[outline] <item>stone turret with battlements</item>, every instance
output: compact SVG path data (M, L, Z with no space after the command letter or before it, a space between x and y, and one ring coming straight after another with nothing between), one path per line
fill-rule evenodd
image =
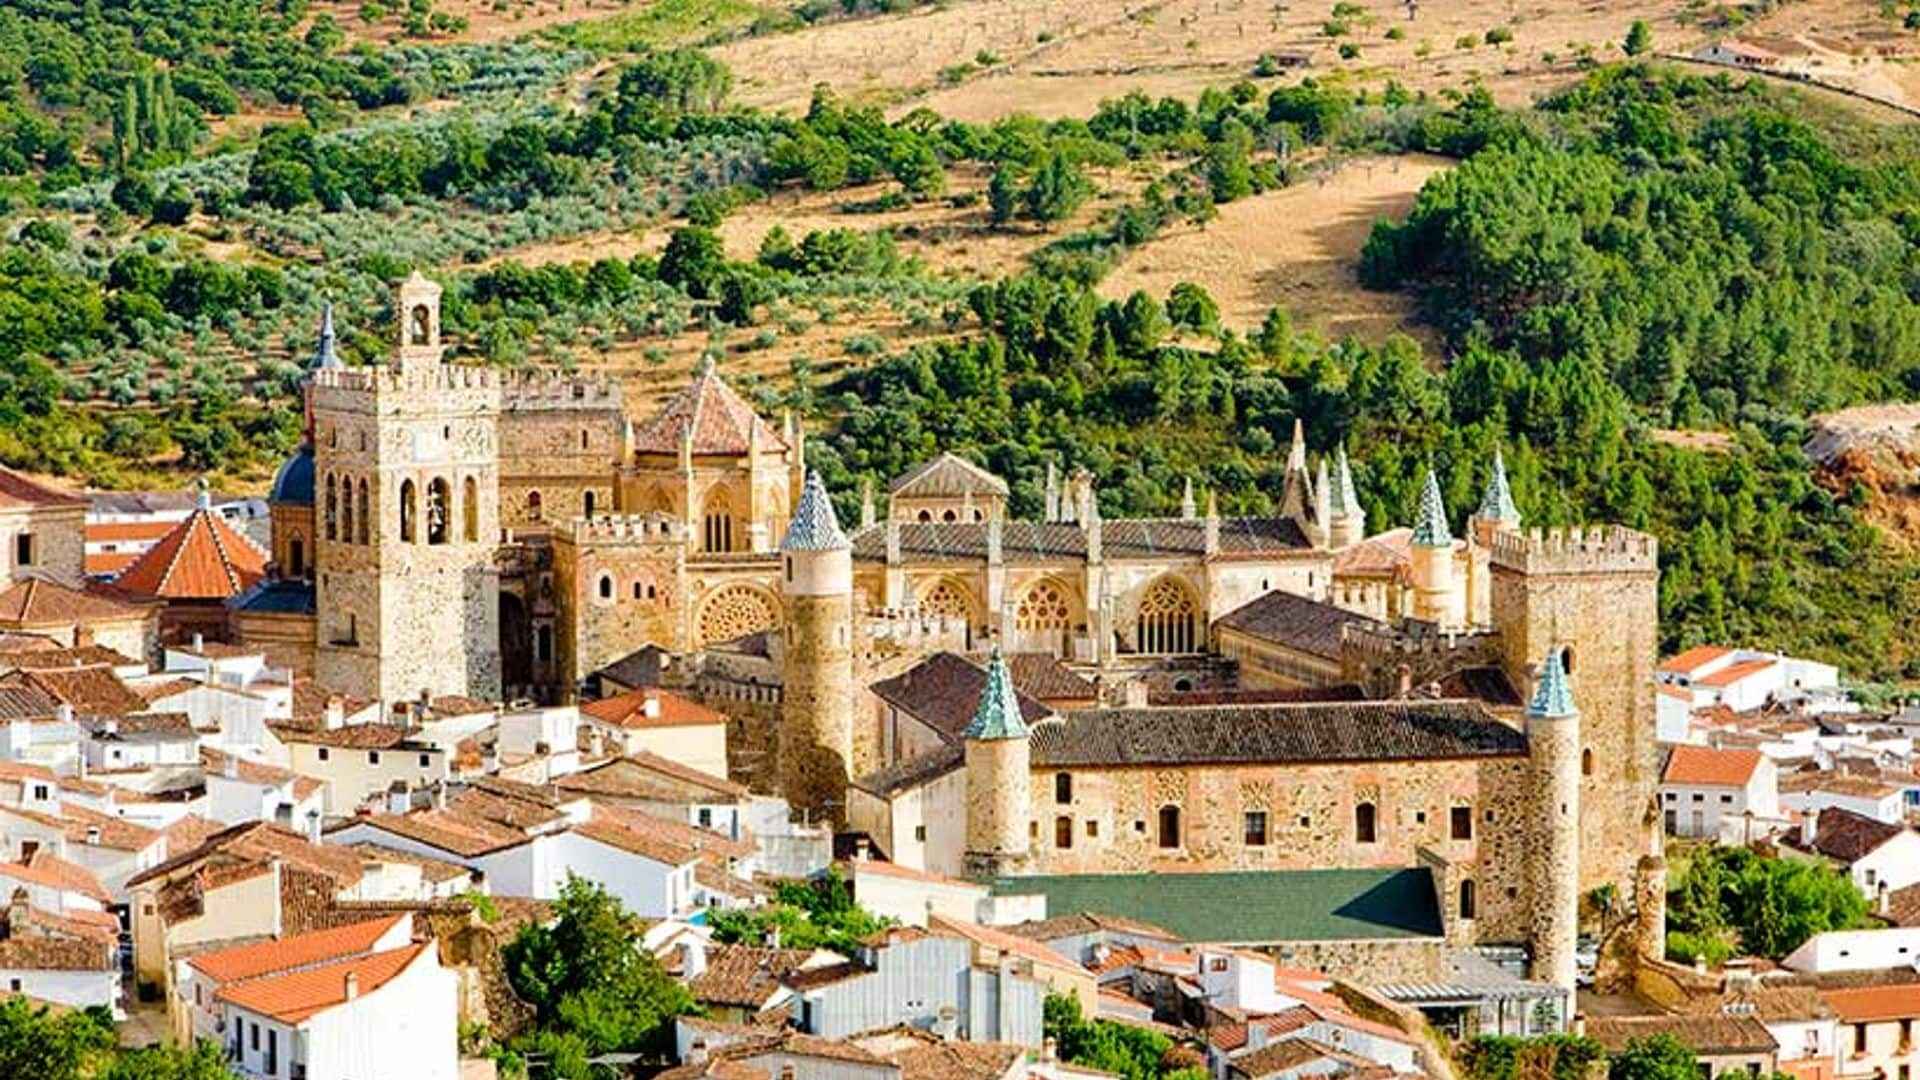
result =
M1575 990L1581 845L1580 814L1581 790L1580 761L1581 723L1559 648L1550 649L1537 679L1524 723L1528 738L1532 830L1529 876L1533 891L1531 916L1534 978L1561 987L1571 996Z
M830 500L817 473L809 473L780 548L781 586L786 601L786 639L782 663L784 683L780 730L780 753L783 795L795 806L814 816L844 821L846 788L853 766L854 678L855 656L851 543L839 525Z
M1031 789L1029 732L1011 676L998 647L989 656L986 681L973 718L963 732L966 778L965 871L972 878L991 878L1019 872L1030 858Z

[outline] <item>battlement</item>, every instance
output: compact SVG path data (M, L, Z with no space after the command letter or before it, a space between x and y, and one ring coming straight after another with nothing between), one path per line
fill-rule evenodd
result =
M379 394L402 392L447 392L498 389L501 384L500 373L493 368L475 365L438 364L413 366L379 365L356 368L319 369L312 374L315 390Z
M1656 538L1618 524L1596 527L1559 527L1497 532L1491 539L1490 562L1493 567L1533 574L1570 573L1594 574L1652 572L1658 567L1658 547Z
M619 409L625 406L620 384L603 374L589 376L569 373L556 368L542 367L510 370L501 373L502 408L509 411L584 410Z
M1343 652L1369 659L1421 657L1474 660L1490 654L1497 642L1497 634L1490 629L1446 630L1434 623L1405 617L1392 624L1352 622L1342 626Z
M596 515L590 518L577 518L562 527L568 540L577 545L621 543L684 543L686 538L685 528L679 521L665 514L664 513Z

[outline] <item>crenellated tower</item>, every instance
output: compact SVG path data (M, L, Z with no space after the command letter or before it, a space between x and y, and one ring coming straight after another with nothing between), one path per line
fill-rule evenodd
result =
M841 529L819 475L809 473L781 546L781 587L787 603L780 735L783 794L796 808L837 821L844 821L846 792L853 756L854 673L854 624L851 543Z
M446 364L440 330L440 286L415 273L396 288L398 338L393 363L368 367L316 366L311 389L315 454L317 677L329 688L391 702L428 694L497 699L501 691L498 568L498 425L501 385L488 368Z
M1532 836L1530 859L1533 977L1574 993L1579 916L1581 840L1580 720L1559 649L1549 649L1526 713L1525 728L1528 737Z
M986 681L974 717L962 733L965 759L966 807L964 866L968 877L989 878L1020 872L1030 857L1031 791L1029 730L1001 650L995 648L989 658Z

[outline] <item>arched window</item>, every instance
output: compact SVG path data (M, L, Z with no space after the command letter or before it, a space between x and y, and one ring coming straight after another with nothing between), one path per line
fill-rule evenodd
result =
M338 539L338 508L337 479L330 473L326 480L326 489L324 509L324 532L328 540Z
M1055 773L1054 782L1055 802L1064 805L1072 802L1072 777L1070 773L1064 772Z
M609 600L613 599L614 584L611 576L603 573L598 580L597 590L600 599Z
M537 490L529 490L527 497L527 511L529 519L533 521L538 521L542 519L543 502L541 493Z
M427 538L430 545L441 545L447 543L450 537L451 526L450 515L451 489L449 484L444 478L436 477L429 482L427 498Z
M583 498L584 516L591 518L595 510L595 493L589 490L585 492Z
M951 508L942 513L941 519L943 523L953 523L957 521L956 513Z
M1043 580L1030 587L1021 597L1017 605L1015 624L1021 639L1016 648L1051 652L1063 656L1067 651L1067 634L1072 624L1072 610L1065 587L1053 580Z
M1070 849L1073 845L1073 818L1063 815L1056 817L1054 843L1055 847L1061 849Z
M417 494L413 480L407 479L402 481L399 494L400 530L400 538L402 542L414 542L416 538Z
M916 599L918 611L923 615L938 616L954 619L970 626L972 622L972 603L966 590L952 579L942 579Z
M921 523L931 523L933 519L930 511L924 509L918 512L917 521Z
M1458 896L1458 918L1465 920L1475 919L1476 895L1475 882L1471 879L1464 879L1459 883Z
M1377 842L1376 806L1370 802L1364 802L1356 805L1354 817L1356 843L1370 844Z
M535 628L535 659L542 662L550 662L553 657L553 631L550 626L542 625Z
M734 551L734 539L733 518L729 497L724 489L717 487L710 491L703 502L703 551L719 553Z
M1581 772L1583 776L1589 776L1593 775L1594 765L1594 759L1592 749L1590 748L1583 748L1581 754Z
M363 545L369 543L370 521L370 508L368 482L363 478L358 481L357 498L357 542Z
M353 480L343 479L342 484L340 540L349 543L353 542L355 519L353 500Z
M1164 577L1154 583L1142 597L1136 624L1136 651L1149 654L1178 654L1195 652L1196 642L1196 606L1190 593L1176 581Z
M414 307L410 314L410 343L414 345L428 345L430 341L430 331L431 321L428 307L423 304Z
M1161 806L1158 812L1158 847L1164 849L1174 849L1181 847L1181 812L1179 807L1172 805Z
M296 536L290 540L288 548L288 559L287 576L291 578L299 578L305 575L305 549L303 539Z
M464 524L464 540L476 543L479 539L479 527L480 509L477 480L470 476L463 481L462 503Z
M654 584L650 583L646 585L645 595L645 599L652 601L656 600L658 596L657 588Z
M641 581L635 580L631 586L632 599L636 600L642 600L644 593L644 586Z
M718 590L702 602L697 620L699 644L734 640L760 631L777 628L780 624L778 603L760 590L744 585L731 585Z

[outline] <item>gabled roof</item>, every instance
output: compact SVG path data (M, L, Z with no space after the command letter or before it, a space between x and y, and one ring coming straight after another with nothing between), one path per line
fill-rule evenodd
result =
M1829 807L1820 811L1815 822L1815 834L1812 845L1813 850L1841 862L1850 864L1866 856L1908 830L1904 824L1882 822L1839 807Z
M114 585L135 595L176 600L224 600L247 590L265 575L266 556L254 544L203 504L117 576Z
M1726 656L1734 650L1721 646L1704 644L1692 647L1661 663L1657 669L1662 673L1686 675L1701 667Z
M556 779L555 784L562 792L666 802L732 801L746 798L750 792L747 786L703 772L653 753L642 751L626 757L616 758L602 764Z
M234 825L211 835L199 846L179 854L130 878L127 884L130 888L152 880L170 877L180 870L205 862L265 864L277 860L302 870L321 874L344 886L356 883L363 877L360 857L342 848L311 843L303 836L270 823L256 821Z
M0 862L0 876L20 882L38 885L87 897L103 905L111 903L113 899L93 872L78 865L59 858L43 848L24 862ZM7 894L12 891L0 886Z
M961 498L968 495L1006 497L1009 487L1004 480L976 464L951 452L944 452L892 481L889 491L893 497L920 498Z
M961 734L966 740L1001 740L1027 738L1029 729L1023 718L1023 703L1013 684L1004 659L997 648L990 654L986 675L973 718Z
M1745 786L1765 757L1759 751L1747 749L1720 749L1689 745L1678 745L1671 752L1663 777L1663 783L1703 786Z
M189 966L219 983L228 983L311 966L367 953L390 931L408 916L402 913L325 930L204 953L187 960Z
M72 588L42 577L33 575L0 593L0 624L19 626L57 625L98 620L119 620L142 617L146 614L142 609L96 594Z
M428 946L414 943L395 950L344 960L287 974L246 981L220 991L216 999L286 1023L297 1024L346 1001L346 979L351 974L357 981L357 993L363 996L374 992L409 968Z
M1241 706L1107 709L1070 712L1033 728L1031 753L1033 766L1131 767L1160 764L1304 763L1437 760L1525 755L1528 744L1524 734L1499 721L1479 702L1412 700Z
M959 936L977 945L1021 958L1045 967L1069 970L1079 974L1088 974L1083 966L1035 940L997 928L929 913L927 928L935 932Z
M814 950L751 947L743 945L716 945L708 950L706 969L687 982L687 988L697 1002L707 1005L732 1006L757 1010L766 1006L783 988L783 979L815 959Z
M1843 1023L1858 1023L1920 1017L1920 982L1895 985L1856 987L1821 991L1821 997Z
M121 851L142 852L161 838L161 833L116 816L100 813L75 804L65 803L56 815L13 806L0 806L0 814L10 814L60 832L71 844L97 846Z
M0 468L0 509L29 508L84 507L88 504L85 499L51 485L36 481L10 469Z
M839 525L830 499L817 471L810 471L807 475L801 496L780 546L781 551L818 552L848 550L852 545Z
M1347 625L1381 626L1377 619L1281 590L1275 590L1225 614L1216 621L1215 626L1233 630L1325 660L1337 661L1341 658L1344 629Z
M1702 687L1723 688L1733 685L1747 678L1761 673L1775 666L1776 660L1764 658L1736 662L1695 680L1694 685Z
M679 454L683 431L690 432L693 455L732 456L748 454L754 439L766 451L786 451L786 439L756 414L752 407L718 375L710 370L697 377L661 407L651 418L634 429L633 449L638 453Z
M973 718L987 683L987 673L984 667L956 653L937 651L899 675L875 683L869 688L876 697L928 725L946 739L957 740ZM1051 712L1046 705L1016 691L1022 719L1029 724L1037 723Z
M578 708L582 715L622 728L637 729L726 724L727 717L670 691L648 687L582 705ZM653 714L649 715L649 703L653 704Z
M1736 1015L1682 1015L1631 1017L1593 1017L1588 1020L1587 1034L1612 1054L1625 1050L1629 1041L1661 1034L1671 1034L1696 1054L1772 1053L1780 1049L1776 1039L1757 1017Z
M101 716L123 716L146 712L148 703L127 686L110 668L95 668L24 671L5 676L2 685L37 689L58 703L69 705L77 713Z

